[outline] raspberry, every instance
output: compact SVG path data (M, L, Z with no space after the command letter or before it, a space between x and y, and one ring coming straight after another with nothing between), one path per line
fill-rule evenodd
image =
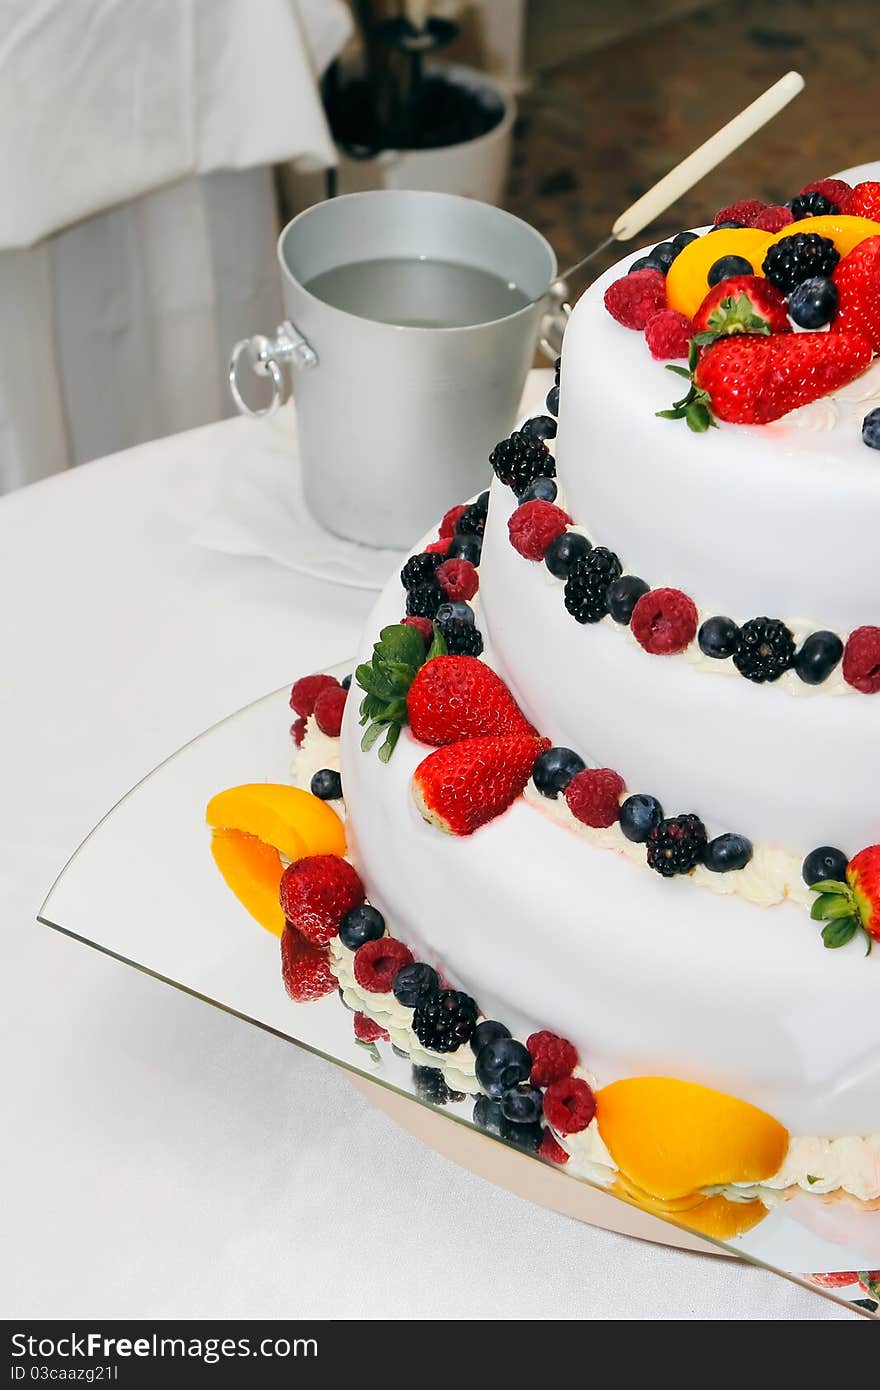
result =
M544 1158L556 1164L563 1165L569 1161L569 1156L555 1138L551 1130L545 1128L537 1152Z
M447 599L451 601L468 600L475 595L479 586L479 578L475 566L467 560L453 558L447 560L438 568L436 577Z
M687 359L689 352L690 340L694 332L692 320L686 315L671 309L664 309L654 315L649 319L645 329L646 342L653 357L658 360Z
M522 504L511 515L508 525L510 541L519 554L530 560L537 561L543 558L550 543L565 532L572 519L563 510L549 502L537 499Z
M430 646L433 640L434 632L433 622L430 618L413 616L409 616L401 620L402 625L413 627L421 633L425 642L426 648Z
M389 1041L389 1035L386 1030L362 1012L355 1012L353 1016L353 1026L355 1038L360 1042L371 1043L380 1040Z
M594 828L607 828L619 819L619 799L625 790L625 783L617 773L610 769L595 769L587 768L575 775L569 783L564 792L566 802L572 814L582 823Z
M634 635L642 647L650 653L663 655L681 652L693 641L697 631L698 617L696 606L688 596L677 590L669 588L662 588L645 593L637 602L632 614L631 627Z
M852 186L843 180L834 178L826 178L806 184L800 191L800 196L816 192L822 195L829 201L837 206L841 212L849 211L846 205L853 191Z
M543 1088L570 1075L578 1061L577 1051L570 1042L545 1029L529 1036L526 1046L533 1060L533 1064L529 1079L532 1085Z
M774 233L793 222L792 210L781 205L772 205L764 209L755 219L751 225L756 229Z
M305 718L299 717L290 727L290 734L296 748L299 749L302 745L307 727Z
M612 316L625 327L643 331L652 316L666 307L666 287L664 275L659 271L645 269L633 272L616 281L606 290L604 298L605 307Z
M365 896L363 885L355 869L342 857L326 854L305 857L294 862L285 869L280 886L280 903L287 919L302 935L315 944L323 946L337 933L340 920L352 908L364 902Z
M543 1110L548 1123L560 1134L565 1135L585 1130L593 1120L596 1109L594 1093L587 1082L580 1078L570 1077L554 1082L544 1093Z
M846 682L861 693L872 694L880 691L880 627L872 626L864 626L854 630L850 635L845 646L843 660L843 675Z
M876 221L880 221L880 182L874 181L867 181L856 185L843 210L847 215L864 217Z
M328 737L338 737L340 733L343 714L347 697L347 691L338 686L331 689L325 689L319 694L315 704L314 715L319 728Z
M442 519L439 529L439 539L442 540L448 538L450 539L454 536L456 524L464 513L467 511L468 504L460 504L449 509Z
M454 536L446 536L426 546L426 553L437 554L444 556L449 552Z
M289 702L292 709L302 718L306 718L315 712L315 707L318 696L325 690L339 688L339 683L336 678L325 674L315 674L298 679L293 685Z
M749 227L754 226L754 220L767 206L762 200L754 199L743 199L718 211L714 219L714 225L724 222L735 221Z
M387 936L376 940L367 941L356 951L354 959L354 973L357 983L370 993L390 993L396 974L401 967L412 963L414 959L411 951L400 941Z
M311 1002L337 989L337 981L331 971L327 948L310 943L289 923L285 926L281 939L282 977L287 993L295 1003Z

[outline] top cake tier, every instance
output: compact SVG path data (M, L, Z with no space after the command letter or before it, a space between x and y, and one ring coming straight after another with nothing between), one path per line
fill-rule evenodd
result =
M603 305L604 292L641 253L633 251L582 295L565 333L556 467L568 511L594 542L615 550L627 571L640 575L653 587L671 586L689 593L702 611L721 612L740 622L760 614L845 632L880 621L880 453L862 441L862 420L880 404L880 358L841 389L764 425L727 424L695 434L681 421L658 417L688 386L652 357L643 335L618 324ZM810 229L808 221L791 230Z

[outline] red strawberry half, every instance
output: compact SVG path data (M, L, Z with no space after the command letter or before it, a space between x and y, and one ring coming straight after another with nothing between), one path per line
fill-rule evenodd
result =
M865 239L840 261L831 277L838 293L838 309L832 326L834 331L856 331L868 338L876 352L880 350L880 235Z
M534 734L534 730L520 710L505 684L493 670L478 658L466 655L443 655L430 661L417 672L407 695L407 710L411 731L419 741L439 747L466 738L512 734Z
M858 332L788 334L765 337L746 335L723 338L707 348L696 365L693 375L694 386L719 419L738 424L763 424L778 419L794 409L834 392L859 376L871 362L872 352L870 342Z
M524 789L538 756L551 745L533 733L507 736L470 738L434 751L417 767L413 777L413 795L419 810L425 819L446 833L463 836L468 835L506 810Z
M785 333L790 331L786 301L781 292L766 279L758 276L742 275L727 278L711 289L702 302L694 317L694 333L717 335Z
M863 217L875 221L880 221L880 181L865 181L855 186L842 210L846 215Z
M812 890L818 895L813 904L811 915L813 919L824 922L822 937L826 947L835 948L847 944L860 929L866 935L869 953L873 940L880 940L880 844L862 850L848 863L844 881L826 880L812 885Z

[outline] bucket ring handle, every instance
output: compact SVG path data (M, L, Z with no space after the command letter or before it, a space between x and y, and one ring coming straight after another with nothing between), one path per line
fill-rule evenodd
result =
M227 376L229 390L240 414L253 418L264 418L273 416L285 398L285 384L282 368L284 364L302 368L312 368L318 364L318 356L309 343L289 320L284 320L276 329L272 338L259 334L237 341L230 355ZM273 386L272 397L267 406L253 409L243 398L238 382L239 362L245 354L255 375L270 378Z

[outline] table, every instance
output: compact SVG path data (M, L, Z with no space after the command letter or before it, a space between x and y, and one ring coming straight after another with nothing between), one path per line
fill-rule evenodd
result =
M715 1319L851 1317L832 1303L755 1268L648 1246L564 1220L492 1187L424 1149L370 1107L332 1066L39 926L33 918L57 870L104 811L165 754L223 715L301 673L337 661L351 651L373 596L307 578L265 560L224 557L199 548L191 539L212 498L218 451L233 442L246 462L267 440L263 423L236 419L158 441L33 485L0 501L0 670L0 890L5 907L0 960L0 1037L7 1121L1 1180L5 1257L0 1275L0 1309L6 1318L238 1317Z

